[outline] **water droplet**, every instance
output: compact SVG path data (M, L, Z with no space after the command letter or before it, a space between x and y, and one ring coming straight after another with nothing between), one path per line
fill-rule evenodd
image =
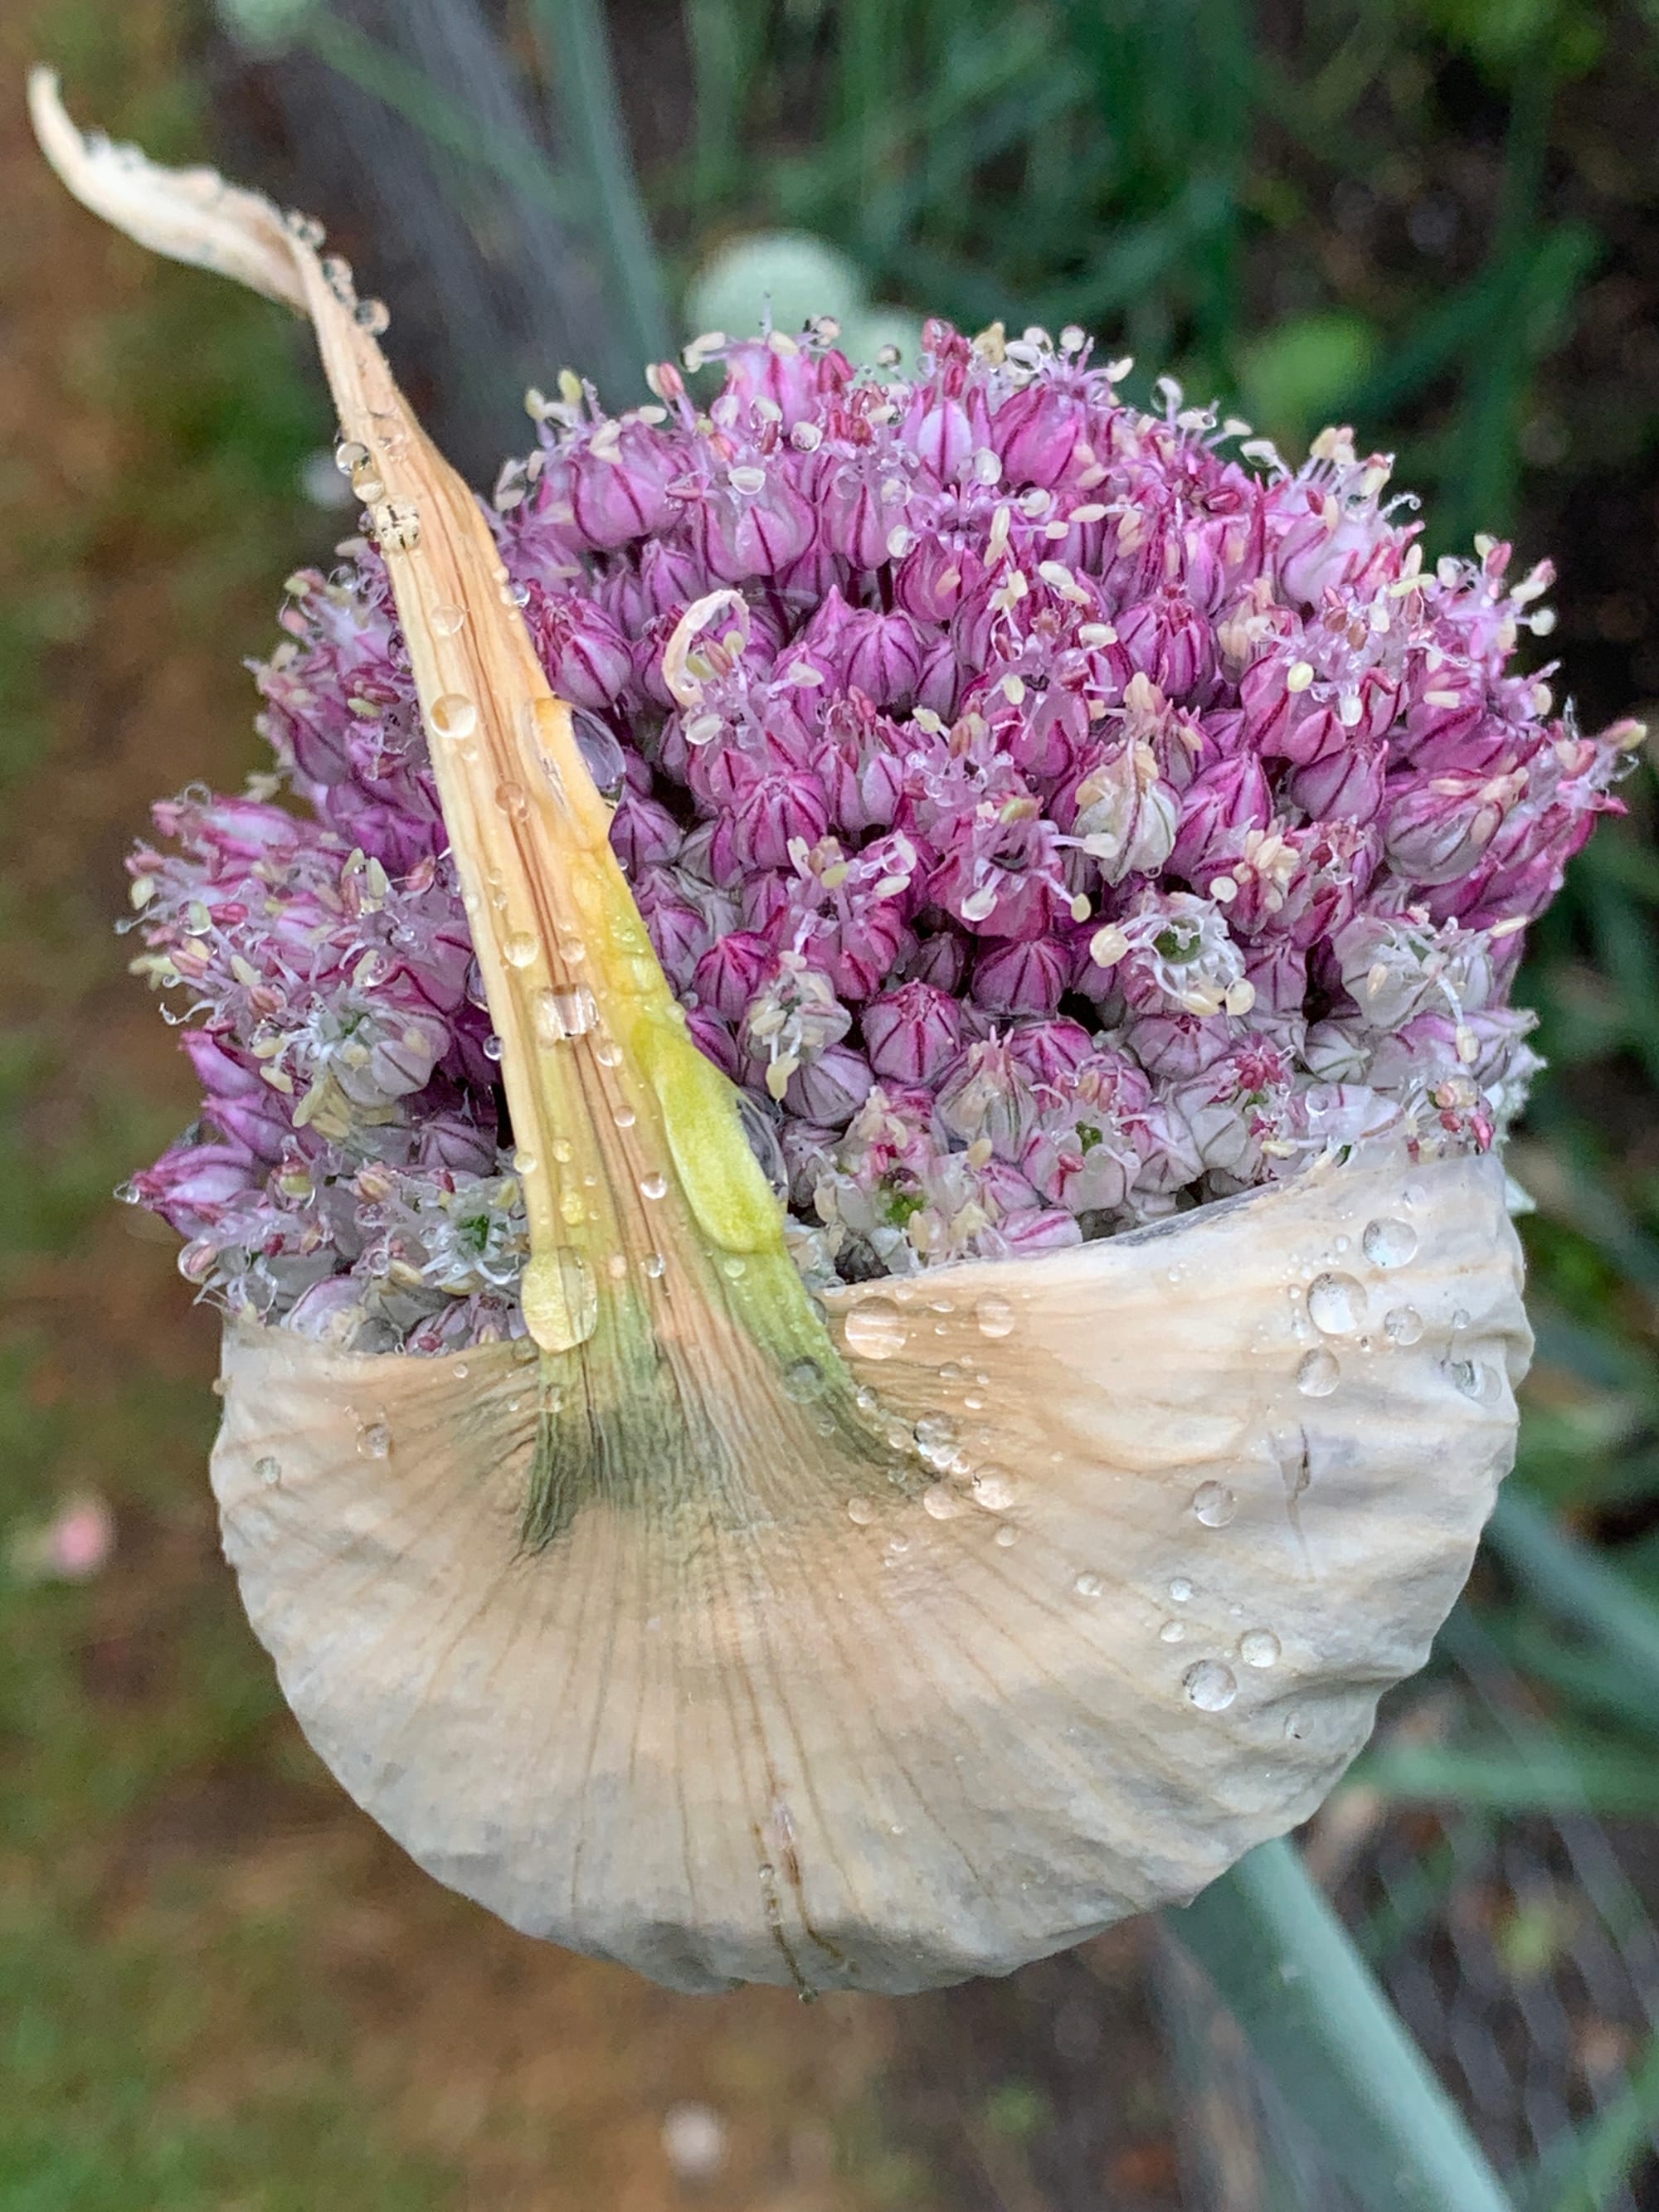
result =
M528 968L535 962L540 951L539 939L532 932L516 931L508 933L503 941L501 948L504 959L510 967L519 969Z
M1448 1361L1447 1371L1455 1386L1462 1394L1480 1403L1492 1403L1499 1395L1500 1385L1497 1371L1485 1362L1469 1359Z
M1230 1668L1217 1661L1206 1660L1196 1663L1184 1674L1182 1685L1188 1701L1202 1711L1213 1712L1224 1711L1233 1703L1238 1685Z
M507 817L514 821L524 821L529 813L529 799L522 786L509 780L499 783L495 796L497 808Z
M374 533L383 551L404 552L414 550L421 538L420 509L410 501L386 501L372 508L371 518Z
M964 1510L963 1500L945 1483L938 1481L923 1492L921 1501L925 1511L933 1518L942 1521L958 1516Z
M1352 1276L1340 1273L1326 1273L1316 1277L1308 1288L1308 1311L1310 1319L1323 1334L1340 1335L1353 1333L1359 1326L1365 1314L1366 1294L1362 1285Z
M1168 1587L1168 1594L1172 1602L1185 1603L1190 1601L1194 1593L1193 1583L1185 1576L1172 1578Z
M1321 1347L1306 1353L1296 1370L1296 1386L1303 1395L1316 1398L1328 1396L1335 1390L1341 1376L1338 1360L1328 1350Z
M1163 1623L1159 1632L1160 1640L1166 1644L1176 1644L1184 1640L1186 1632L1184 1625L1178 1620L1170 1620Z
M493 1063L499 1063L502 1058L504 1048L503 1041L498 1034L492 1032L483 1040L481 1049L484 1057Z
M1006 1511L1012 1506L1017 1494L1017 1488L1012 1478L1004 1468L994 1466L987 1466L981 1468L973 1477L973 1493L977 1503L987 1510L995 1512Z
M265 1487L274 1487L280 1482L282 1471L279 1461L273 1456L264 1455L256 1460L253 1466L253 1473Z
M1244 1663L1255 1668L1269 1669L1277 1663L1281 1655L1280 1641L1270 1629L1260 1628L1246 1632L1240 1638L1239 1655Z
M843 1326L847 1348L856 1355L875 1361L894 1358L902 1351L908 1336L907 1323L898 1309L890 1299L873 1297L860 1301L848 1311Z
M625 1103L618 1106L614 1111L612 1117L615 1126L622 1129L629 1129L635 1125L637 1118L635 1109Z
M1306 1729L1303 1716L1294 1711L1285 1716L1283 1726L1283 1735L1288 1741L1298 1743L1305 1739Z
M1366 1259L1377 1267L1389 1268L1406 1264L1415 1255L1419 1243L1418 1233L1411 1224L1395 1218L1382 1218L1372 1221L1364 1230L1361 1246Z
M389 1456L392 1448L392 1432L385 1422L376 1422L362 1428L358 1438L358 1450L362 1456L374 1460L382 1460Z
M649 1200L659 1200L666 1195L669 1188L667 1177L663 1172L653 1170L640 1178L639 1188L643 1197Z
M614 1068L622 1063L623 1057L623 1048L614 1039L602 1038L593 1048L593 1057L599 1065L607 1068Z
M470 1371L468 1363L464 1360L457 1360L452 1371L456 1380L465 1380Z
M336 467L343 475L350 476L368 463L370 458L368 448L360 441L343 440L336 445L334 456Z
M998 1547L1005 1549L1012 1547L1018 1540L1018 1530L1012 1525L1004 1525L996 1530L994 1540Z
M997 1339L1009 1336L1015 1326L1015 1313L1010 1303L1000 1297L992 1296L980 1300L975 1309L977 1322L981 1334L989 1338Z
M606 796L619 792L626 775L625 756L616 735L598 717L587 710L578 708L572 711L572 730L579 750L597 788Z
M390 313L382 301L373 297L359 299L353 310L353 319L357 325L373 336L383 334L390 326Z
M438 635L449 636L458 634L466 623L466 612L462 606L451 603L443 603L433 607L428 618L431 629Z
M953 1422L942 1414L923 1416L915 1425L915 1441L918 1452L926 1463L941 1472L946 1471L957 1456L959 1443L958 1432Z
M1390 1341L1397 1346L1405 1347L1416 1344L1423 1336L1425 1325L1420 1313L1412 1306L1403 1305L1389 1310L1384 1319L1384 1329Z
M526 1320L540 1341L554 1351L568 1351L592 1337L599 1317L599 1290L586 1257L574 1247L562 1246L532 1257L523 1277L521 1297Z
M738 1280L746 1273L746 1262L741 1255L729 1255L722 1258L720 1263L720 1271L728 1279Z
M817 1363L809 1358L802 1358L791 1364L784 1372L783 1385L786 1395L797 1403L806 1402L821 1395L826 1385L826 1376Z
M384 481L372 462L366 462L363 465L352 472L351 480L353 490L362 502L371 505L385 497L386 487Z
M855 1497L848 1501L847 1510L850 1519L858 1526L868 1526L876 1519L876 1507L868 1498Z
M561 1137L555 1139L550 1148L554 1159L562 1164L568 1164L574 1158L574 1146L568 1139Z
M1455 1333L1469 1328L1471 1317L1468 1309L1459 1307L1454 1310L1450 1317L1450 1328Z
M661 1254L653 1251L645 1255L642 1265L645 1274L653 1279L660 1279L666 1272L666 1261Z
M1074 1591L1079 1596L1087 1600L1097 1599L1103 1593L1104 1587L1103 1578L1098 1573L1085 1571L1076 1577L1073 1586Z
M628 1261L625 1255L621 1252L615 1252L609 1255L606 1262L607 1273L612 1280L620 1282L625 1279L628 1272Z
M458 743L470 737L477 726L477 714L475 703L467 695L457 692L442 694L434 701L428 715L428 725L433 733L440 738Z
M598 1018L597 1006L592 991L584 986L568 993L546 989L536 992L532 1003L532 1019L538 1042L549 1047L586 1035L594 1028Z
M1192 1499L1192 1510L1199 1521L1206 1527L1221 1528L1230 1524L1237 1515L1237 1498L1232 1490L1221 1483L1212 1480L1200 1485Z

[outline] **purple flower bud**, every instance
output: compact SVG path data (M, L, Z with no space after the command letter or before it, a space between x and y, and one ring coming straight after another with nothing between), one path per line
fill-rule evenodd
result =
M694 510L693 543L709 574L726 585L775 574L799 559L813 540L817 524L811 507L795 488L780 462L744 461L728 470L725 483L708 486Z
M678 455L641 423L603 421L587 435L552 462L544 472L549 498L566 501L574 528L590 546L601 550L613 549L661 529L673 513L668 487L681 472Z
M720 938L696 963L693 982L700 1003L728 1024L741 1020L750 1003L775 967L775 954L767 939L750 931L732 931Z
M1017 1165L1036 1117L1037 1103L1031 1084L1006 1044L994 1038L969 1045L946 1075L939 1093L938 1112L940 1123L950 1133L970 1146L984 1139L996 1157Z
M711 848L711 862L717 879L728 882L750 868L778 868L787 860L792 842L816 843L826 832L830 817L826 796L817 778L798 769L754 769L745 762L736 788L732 815L719 824Z
M1492 840L1505 817L1527 788L1526 769L1496 775L1448 771L1422 781L1412 771L1389 780L1383 848L1389 865L1407 882L1428 885L1444 884L1468 873Z
M629 644L608 616L593 601L568 593L553 597L532 582L526 587L531 594L524 613L539 657L556 691L574 706L599 712L610 707L633 675L633 662Z
M742 1061L733 1036L727 1024L708 1007L699 1007L688 1012L686 1030L700 1051L734 1082L739 1079Z
M890 536L902 522L908 493L904 477L896 471L887 476L868 464L839 463L827 477L821 495L821 526L825 544L855 570L875 570L885 565L891 556ZM885 496L889 485L897 489L897 498Z
M1094 1039L1083 1024L1067 1018L1018 1022L1008 1030L1006 1040L1010 1053L1035 1085L1053 1088L1064 1085L1081 1067L1095 1049Z
M1013 1260L1038 1257L1044 1253L1073 1247L1083 1241L1082 1231L1073 1215L1061 1209L1035 1207L1005 1215L1000 1221L981 1232L979 1243L982 1257Z
M672 862L683 844L683 831L673 816L659 801L629 792L623 797L611 819L611 846L629 877L637 882L647 869Z
M862 1031L875 1075L884 1083L921 1085L933 1082L959 1048L962 1031L961 1009L953 997L924 981L912 981L874 1000L863 1010Z
M783 1100L788 1110L811 1122L835 1128L845 1126L869 1095L873 1079L870 1064L860 1054L842 1043L830 1044L800 1064L789 1077Z
M993 425L994 446L1002 462L1003 479L1010 485L1051 488L1060 483L1070 471L1085 427L1084 408L1073 396L1039 380L1011 397L996 410Z
M785 427L814 419L824 403L836 398L851 381L854 371L845 355L773 331L765 339L730 343L721 354L726 373L726 393L751 406L757 398L777 409Z
M974 965L972 989L975 1002L995 1014L1044 1017L1055 1013L1073 967L1070 950L1052 937L1008 942L982 954Z
M1382 745L1355 744L1310 765L1296 769L1287 781L1287 791L1293 803L1311 817L1323 820L1341 819L1358 824L1370 823L1382 806L1388 759Z
M181 1235L193 1237L212 1229L231 1209L258 1197L263 1181L262 1169L240 1145L201 1143L175 1145L151 1167L133 1179L133 1186L143 1205L161 1214Z
M1169 860L1170 872L1206 889L1210 878L1241 851L1243 833L1267 830L1274 816L1271 788L1257 756L1246 752L1220 760L1198 775L1183 796L1178 829Z

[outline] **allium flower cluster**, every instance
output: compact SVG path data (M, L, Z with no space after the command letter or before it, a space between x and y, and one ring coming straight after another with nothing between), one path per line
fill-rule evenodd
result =
M968 339L934 322L916 380L855 374L825 328L738 343L701 340L689 363L724 362L724 390L705 404L670 365L651 373L658 404L610 418L572 379L555 403L531 395L540 443L498 482L493 524L534 645L615 805L612 841L698 1045L747 1091L809 1280L848 1279L1077 1244L1273 1178L1380 1135L1426 1152L1495 1142L1536 1066L1507 995L1523 939L1608 796L1634 726L1582 737L1541 674L1510 672L1520 633L1547 630L1547 566L1510 584L1504 545L1427 568L1382 461L1328 431L1298 471L1164 383L1156 414L1127 406L1079 331ZM343 569L291 579L283 644L258 674L278 774L240 799L191 792L156 810L167 847L134 858L144 971L186 997L203 1121L131 1188L185 1235L185 1273L228 1304L358 1347L434 1351L516 1330L524 1231L476 970L404 645L375 548L356 540Z

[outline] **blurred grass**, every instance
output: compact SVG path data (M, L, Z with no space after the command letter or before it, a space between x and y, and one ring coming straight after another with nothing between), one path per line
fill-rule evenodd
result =
M0 2204L15 2212L471 2203L456 2169L355 2086L349 2017L317 1979L301 1888L270 1905L228 1895L198 1852L171 1850L168 1806L234 1836L313 1818L313 1785L212 1559L199 1468L210 1429L207 1339L157 1253L130 1244L107 1193L165 1138L186 1095L105 930L117 902L118 842L151 792L203 772L232 781L253 752L235 657L265 645L279 577L328 534L295 501L296 470L327 419L274 317L224 287L117 260L77 232L85 270L19 391L58 383L55 436L9 412L0 495L12 519L0 579L0 926L8 950L0 1062L0 1541L88 1483L117 1504L123 1573L88 1589L0 1588L9 1662L0 1680L0 1986L17 1994L0 2105ZM1398 453L1438 551L1492 527L1563 556L1561 653L1597 720L1659 694L1653 551L1659 423L1655 15L1576 0L1312 0L1298 11L1210 0L690 0L628 51L624 102L684 69L680 132L644 174L645 204L675 289L723 239L798 225L854 255L871 295L977 324L1081 321L1204 397L1238 402L1290 450L1331 417ZM1528 1740L1394 1745L1371 1762L1365 1786L1490 1817L1559 1804L1659 1821L1649 1649L1659 1620L1659 884L1651 771L1641 767L1536 935L1524 984L1550 1063L1515 1164L1540 1209L1525 1226L1540 1344L1516 1480L1542 1510L1480 1585L1485 1631L1534 1685L1548 1722ZM92 0L62 0L0 30L11 74L38 48L64 67L81 107L165 153L197 156L208 142L193 14L155 0L116 19ZM562 216L584 206L584 182L537 143L471 146L449 88L417 82L343 4L306 27L311 50ZM1616 2124L1561 2154L1562 2203L1585 2201L1641 2151L1654 2096L1650 2060ZM930 2180L875 2129L826 2204L930 2203ZM560 115L559 26L592 12L544 0L515 47ZM612 200L610 246L638 334L659 315L631 216ZM7 292L40 275L16 238L3 251ZM1043 2131L1009 2126L1012 2091L983 2118L1011 2142ZM8 173L33 173L13 113Z

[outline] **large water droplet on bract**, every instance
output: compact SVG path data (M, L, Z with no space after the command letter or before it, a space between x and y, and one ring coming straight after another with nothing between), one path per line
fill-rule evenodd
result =
M1276 1664L1281 1655L1281 1647L1279 1638L1271 1630L1261 1628L1246 1632L1240 1638L1239 1651L1241 1659L1249 1667L1265 1669Z
M1098 1599L1104 1589L1103 1578L1097 1573L1085 1571L1076 1577L1073 1587L1076 1593L1079 1597L1088 1600Z
M1383 1327L1390 1342L1399 1347L1407 1347L1419 1342L1423 1336L1425 1326L1421 1314L1413 1306L1404 1305L1391 1310L1385 1315Z
M536 994L532 1003L532 1018L538 1042L547 1047L582 1036L594 1028L599 1016L593 993L585 986L566 993L547 988Z
M597 1324L599 1292L586 1256L573 1247L559 1247L550 1252L532 1255L522 1279L522 1304L527 1325L540 1343L554 1352L568 1351L591 1337Z
M1328 1350L1320 1347L1307 1353L1299 1364L1296 1374L1297 1387L1303 1395L1311 1397L1327 1397L1336 1389L1340 1378L1339 1362Z
M908 1328L898 1308L889 1299L872 1297L850 1308L844 1321L845 1342L850 1352L875 1361L896 1357L904 1348Z
M1197 1662L1186 1672L1182 1686L1188 1702L1202 1711L1215 1712L1225 1710L1234 1701L1237 1688L1237 1680L1229 1667L1212 1659Z
M1186 1630L1184 1625L1178 1620L1170 1620L1163 1623L1159 1632L1160 1641L1167 1644L1175 1644L1185 1640Z
M1415 1255L1419 1243L1418 1233L1412 1225L1395 1218L1373 1219L1364 1230L1361 1247L1367 1260L1378 1267L1387 1268L1406 1264Z
M533 964L540 951L539 939L533 933L526 931L510 932L502 941L502 955L507 965L515 969L523 969Z
M1236 1516L1237 1508L1236 1494L1226 1486L1212 1480L1200 1485L1192 1499L1192 1510L1200 1522L1206 1527L1221 1528L1229 1525Z
M1307 1303L1309 1317L1322 1333L1336 1336L1352 1333L1358 1328L1364 1316L1367 1302L1365 1290L1352 1275L1333 1271L1317 1276L1309 1287Z
M608 798L619 793L625 779L625 758L620 744L615 734L591 712L578 708L572 710L572 729L578 748L597 788Z
M475 702L466 694L446 692L434 700L428 712L428 721L434 734L447 741L461 742L477 729L477 713Z
M990 1296L980 1300L975 1310L977 1323L981 1334L988 1338L999 1339L1009 1336L1015 1326L1015 1314L1010 1303L1000 1297Z
M919 1454L928 1465L941 1472L947 1470L957 1455L959 1443L958 1432L953 1422L942 1414L925 1415L915 1423L915 1441Z
M985 1510L994 1512L1006 1511L1013 1504L1017 1493L1017 1487L1012 1476L1003 1468L994 1466L985 1466L973 1478L973 1491L975 1500Z
M1175 1577L1168 1585L1168 1594L1171 1601L1177 1603L1189 1602L1193 1595L1193 1585L1189 1579L1184 1577Z
M442 603L432 608L428 619L433 631L440 636L451 636L459 633L466 621L465 610L457 604Z
M1447 1370L1456 1389L1464 1395L1480 1403L1489 1403L1499 1395L1500 1384L1497 1371L1485 1362L1470 1359L1457 1359L1447 1363Z

